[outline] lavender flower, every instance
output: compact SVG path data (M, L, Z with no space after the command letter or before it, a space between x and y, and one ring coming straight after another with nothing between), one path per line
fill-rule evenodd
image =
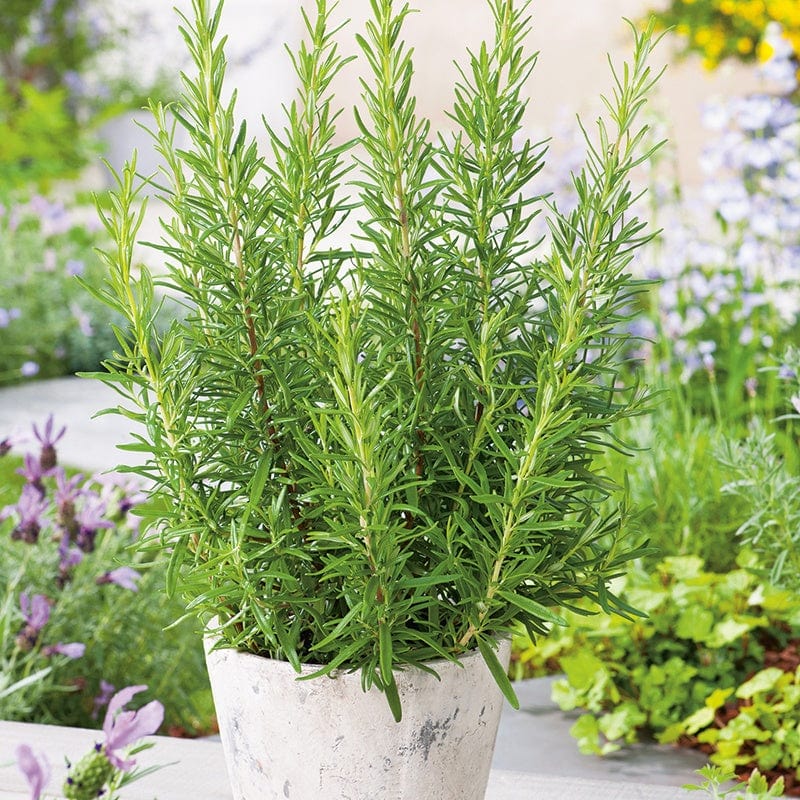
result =
M83 260L75 259L68 259L65 266L66 271L69 276L81 276L85 270L85 264Z
M78 527L76 538L76 543L83 552L91 552L94 548L94 543L97 531L103 528L114 528L113 523L106 518L107 509L105 501L98 495L92 492L86 492L82 503L75 515L75 520Z
M134 479L129 476L118 474L103 474L94 476L94 480L101 485L100 495L106 503L107 507L111 508L113 504L117 504L119 514L124 515L136 506L144 502L147 498L146 493L142 491L141 485Z
M116 690L116 687L112 684L102 679L100 680L100 690L93 700L93 710L91 715L92 719L97 719L100 711L103 707L107 706Z
M63 792L67 800L86 800L104 795L108 784L114 777L116 771L129 771L135 764L135 760L124 758L124 748L145 736L155 733L163 720L164 710L162 704L157 701L152 701L137 711L124 710L124 706L137 693L147 688L146 686L132 686L118 692L110 698L103 726L105 741L97 745L74 766L70 766ZM100 700L105 703L107 694L114 690L110 684L102 682Z
M124 710L124 706L138 693L147 689L144 684L125 688L115 694L110 700L102 728L105 735L104 752L109 761L115 768L125 771L129 770L136 764L133 759L124 760L122 750L141 738L155 733L163 722L164 710L163 705L155 700L143 706L137 711Z
M40 368L37 362L28 360L23 363L20 368L20 373L22 377L32 377L39 373Z
M66 427L62 426L58 432L54 434L54 419L52 414L49 415L41 432L34 423L33 428L34 435L40 444L40 460L43 470L49 470L56 466L57 460L55 446L63 437L66 431Z
M25 453L23 460L23 466L17 469L16 473L24 477L27 483L36 488L40 495L44 495L45 491L42 479L52 473L50 470L44 469L42 467L41 459L29 453Z
M22 651L28 651L36 645L41 631L50 619L50 604L46 596L37 594L30 598L27 592L21 592L19 600L20 609L25 624L16 637L16 644Z
M32 544L38 541L39 534L45 523L43 516L47 509L47 503L37 488L29 483L24 485L19 500L16 505L6 507L0 514L0 520L5 519L12 514L16 514L18 522L11 535L12 539L19 540Z
M134 592L138 591L138 587L137 583L141 577L141 573L130 567L124 566L104 573L95 580L98 585L109 584L114 584L122 588L128 589Z
M35 629L37 633L45 626L49 619L50 613L50 604L46 596L37 593L31 599L25 591L20 594L20 608L23 618L27 625Z
M76 512L76 503L83 492L80 486L83 476L79 473L69 479L63 469L57 468L54 473L56 478L56 490L54 496L57 522L67 534L71 537L77 534L78 526L75 516Z
M65 532L62 537L58 547L59 557L59 574L56 580L58 587L63 589L71 577L71 570L83 560L83 552L77 547L72 545L69 532Z
M37 756L28 744L20 744L16 750L16 758L18 767L25 777L31 789L30 800L39 800L50 778L50 766L45 756L41 754Z
M86 647L85 643L76 642L71 643L58 643L42 648L42 655L49 657L56 655L63 655L71 659L77 659L83 657Z

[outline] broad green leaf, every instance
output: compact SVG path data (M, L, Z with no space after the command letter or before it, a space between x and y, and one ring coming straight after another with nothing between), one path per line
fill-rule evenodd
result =
M607 668L603 662L588 650L582 650L575 654L562 657L561 665L571 685L580 690L586 690L596 682L598 678L607 674Z
M782 670L776 667L771 667L760 671L754 675L751 679L740 685L736 691L736 696L742 699L751 699L755 694L766 692L775 688L778 682L786 673Z

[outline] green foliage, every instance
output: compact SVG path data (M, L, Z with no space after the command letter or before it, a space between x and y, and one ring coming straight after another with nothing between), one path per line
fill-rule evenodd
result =
M680 387L663 381L654 384L660 394L656 413L629 421L617 428L621 437L636 444L637 451L633 457L615 452L603 454L603 466L619 483L627 479L634 516L629 523L636 529L645 531L654 551L643 563L652 568L664 557L684 555L700 555L709 571L722 572L734 568L738 550L730 545L745 514L744 503L736 497L723 495L722 488L735 478L730 468L719 461L716 454L735 424L729 420L723 425L691 411L681 400Z
M98 367L103 358L113 351L115 340L111 325L124 323L121 317L112 313L82 290L77 275L92 283L100 283L104 270L95 250L107 238L80 218L80 209L68 209L61 203L35 195L25 203L17 196L0 208L0 383L17 381L26 376L50 377Z
M756 764L761 770L780 770L795 773L800 766L800 709L800 677L797 672L787 672L776 667L769 667L758 672L735 689L728 690L724 698L720 695L708 698L703 708L671 727L665 734L664 740L671 740L681 735L694 736L698 742L713 745L712 762L727 770L735 770L744 765ZM717 724L716 713L730 694L735 702L736 714L722 724Z
M756 768L749 778L744 794L737 787L721 788L726 783L734 779L735 774L711 765L708 765L697 772L706 779L702 785L684 785L684 789L692 791L704 791L713 798L730 798L730 800L760 800L764 798L784 796L784 782L782 777L777 779L770 787L767 781Z
M88 142L78 123L68 112L66 90L62 88L40 89L29 83L21 84L16 96L0 78L0 183L4 186L20 186L28 183L47 184L54 178L73 177L85 163L89 150Z
M648 614L647 620L568 613L569 628L552 633L541 645L519 638L511 676L518 678L557 668L566 675L554 685L553 697L563 710L581 709L588 712L576 722L573 732L583 753L607 754L647 733L672 742L686 729L682 721L694 714L707 723L744 680L762 666L765 646L790 638L800 625L800 611L789 593L761 584L748 568L720 574L705 572L700 557L686 556L665 559L652 573L632 570L615 589L633 605Z
M575 177L578 205L568 214L525 191L543 163L544 148L520 139L525 102L522 89L535 60L522 50L529 25L525 4L490 0L495 36L468 57L455 90L454 134L430 141L430 123L417 115L412 89L413 57L401 38L408 5L375 0L365 34L356 37L369 72L357 112L358 143L337 144L331 82L344 64L329 24L330 4L317 0L315 18L304 17L308 41L293 56L301 89L281 131L268 127L274 163L262 157L223 92L226 61L218 30L221 6L193 0L193 16L181 28L197 69L173 113L193 141L188 151L176 150L163 107L153 106L157 142L166 162L160 190L173 216L162 222L168 271L163 283L191 309L187 321L157 336L155 278L132 265L132 249L140 219L132 164L121 175L111 211L102 216L118 247L106 253L108 281L94 293L131 323L105 379L136 406L147 433L133 447L152 456L141 472L156 483L147 517L155 532L148 542L172 552L168 585L205 619L217 614L227 644L290 661L320 663L320 675L339 667L362 670L365 686L378 685L398 715L394 669L479 647L509 697L514 697L490 644L520 622L533 634L560 618L550 609L586 596L606 610L629 608L607 585L641 549L619 534L625 513L624 493L595 466L596 454L620 445L608 435L615 421L646 411L645 393L620 378L620 357L627 340L618 328L640 286L626 273L634 251L650 239L631 209L630 173L647 155L639 148L646 131L635 120L655 79L646 63L653 41L637 33L633 62L614 74L614 92L590 139L586 165ZM550 232L544 258L532 257L527 232L532 218L546 207ZM332 235L349 215L359 235L344 248L332 244ZM342 197L345 180L357 193L357 202Z
M773 583L795 589L800 585L800 553L798 547L800 536L800 481L795 471L789 468L775 441L775 434L768 433L763 423L755 418L749 436L741 442L728 437L718 450L718 460L732 471L732 480L721 488L723 495L737 497L744 505L743 521L736 531L740 540L757 554L765 577Z

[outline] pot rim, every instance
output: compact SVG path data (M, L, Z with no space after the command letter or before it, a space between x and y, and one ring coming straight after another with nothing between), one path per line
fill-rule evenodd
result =
M218 618L214 617L207 624L207 631L204 635L204 639L211 645L207 650L207 655L213 652L232 651L238 657L245 659L257 659L261 661L269 661L276 665L275 669L282 669L278 665L284 665L296 675L301 676L310 675L324 669L328 665L309 662L302 662L299 674L288 660L275 658L250 652L231 645L218 646L219 642L223 641L223 637L212 630L220 630L216 623ZM424 661L425 668L429 668L438 674L438 667L443 669L450 665L454 665L461 669L474 658L483 659L479 649L475 647L452 659L446 658L438 658ZM360 667L351 667L339 666L330 672L328 677L336 677L349 675L360 674ZM496 652L507 642L510 644L511 636L493 636ZM423 668L411 663L397 665L393 671L398 672L416 669L425 672Z

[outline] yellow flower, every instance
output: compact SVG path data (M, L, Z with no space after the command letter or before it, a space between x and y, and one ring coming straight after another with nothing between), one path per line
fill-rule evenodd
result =
M751 53L753 51L754 47L753 41L748 37L741 37L737 39L736 45L738 52L744 55Z
M710 29L706 28L701 28L695 32L694 39L695 43L701 47L705 48L708 45L712 38L712 33Z
M757 57L759 61L764 62L768 61L773 55L775 51L771 44L763 40L759 42L757 49Z

